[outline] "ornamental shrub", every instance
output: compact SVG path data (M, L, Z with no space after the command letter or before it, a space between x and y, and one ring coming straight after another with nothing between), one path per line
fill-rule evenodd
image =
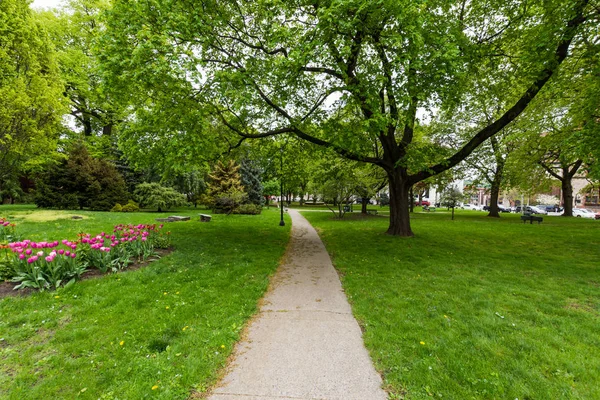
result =
M116 203L114 207L109 211L114 212L121 212L123 211L123 207L120 203Z
M122 207L122 212L138 212L140 208L138 204L132 200L129 200L127 204Z
M172 188L163 186L157 183L143 183L136 186L134 193L135 198L137 199L141 207L148 208L156 208L158 212L174 207L184 205L186 204L186 197Z
M239 205L236 209L235 209L233 213L236 214L259 215L262 211L262 206L250 203L246 204Z

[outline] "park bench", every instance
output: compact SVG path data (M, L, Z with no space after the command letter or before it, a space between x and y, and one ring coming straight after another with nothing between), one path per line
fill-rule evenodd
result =
M521 216L521 220L525 223L528 221L531 223L529 224L533 224L534 221L538 222L539 225L543 220L543 217L540 217L529 214L525 214Z
M210 222L212 217L211 215L203 214L199 214L201 223L202 222Z
M367 214L373 215L377 215L378 211L374 209L367 209Z

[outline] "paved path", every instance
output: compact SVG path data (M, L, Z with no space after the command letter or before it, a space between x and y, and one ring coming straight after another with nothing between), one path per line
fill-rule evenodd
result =
M376 372L362 341L361 331L352 314L338 277L324 246L313 227L296 210L288 210L293 222L290 242L285 262L279 268L272 281L271 289L265 297L259 313L250 325L246 336L236 347L233 361L228 373L209 398L211 400L279 400L283 399L338 400L384 400L388 397L381 388L381 378Z

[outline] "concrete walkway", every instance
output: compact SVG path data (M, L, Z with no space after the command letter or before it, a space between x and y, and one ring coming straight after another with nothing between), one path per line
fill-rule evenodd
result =
M252 400L308 399L331 400L373 400L386 399L387 395L381 388L381 379L375 370L362 341L361 331L352 314L338 277L324 246L313 227L296 210L288 210L293 222L290 243L285 261L273 278L271 289L265 297L259 313L249 326L246 337L236 346L232 363L227 374L208 399L215 400L231 400L235 399Z

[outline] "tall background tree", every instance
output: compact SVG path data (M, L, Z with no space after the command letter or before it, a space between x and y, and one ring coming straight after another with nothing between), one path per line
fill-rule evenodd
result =
M191 3L116 1L109 15L104 60L116 89L146 100L142 108L162 121L175 108L187 116L209 109L228 130L211 132L221 138L221 143L238 143L233 137L254 138L288 134L331 149L343 157L376 165L386 172L390 186L390 235L412 236L408 208L408 191L414 184L453 167L517 117L555 73L568 54L571 43L582 31L581 26L595 24L596 10L585 0L506 1L408 1L386 0L375 2L374 1L322 2L307 1L275 2L206 1L200 9ZM420 143L414 133L420 122L416 117L418 109L450 109L470 99L464 95L483 77L494 82L493 89L482 91L489 96L501 96L503 107L490 124L481 125L447 157L433 155L424 162L417 157ZM171 104L153 101L167 94L169 99L178 98ZM178 107L184 100L190 104L184 109Z
M60 121L65 109L63 86L55 56L53 44L37 13L31 10L27 2L19 0L3 0L0 4L0 199L13 198L19 194L19 178L28 171L35 170L56 152L56 142L61 128Z

